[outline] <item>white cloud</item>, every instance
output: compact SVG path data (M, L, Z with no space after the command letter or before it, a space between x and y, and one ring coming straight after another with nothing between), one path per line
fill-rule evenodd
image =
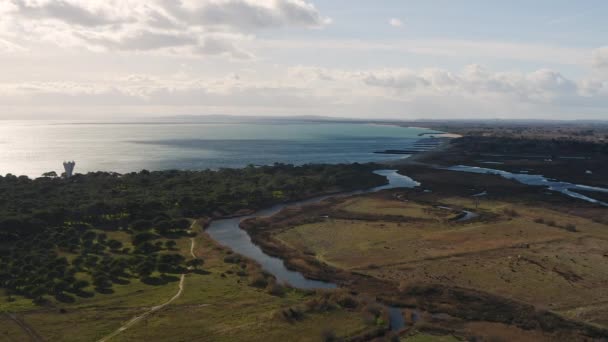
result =
M87 1L69 0L6 0L0 7L0 38L4 37L8 42L16 40L32 43L41 42L54 44L63 47L84 47L90 50L135 51L158 51L181 54L198 54L218 55L223 54L236 58L250 58L252 54L237 46L240 42L249 40L252 31L274 28L289 27L318 28L330 23L330 19L321 15L313 4L303 0L207 0L203 1L187 0L91 0Z
M601 118L608 103L608 82L597 80L570 80L557 71L542 69L529 73L514 72L497 72L479 65L468 65L458 72L435 68L421 69L346 70L301 66L286 68L276 74L258 73L230 74L217 78L197 78L184 74L162 77L138 74L96 82L33 82L0 84L0 102L5 106L19 107L34 104L43 107L57 106L82 108L119 107L128 112L132 112L146 107L150 114L162 108L162 114L181 113L187 109L200 113L250 113L252 109L261 110L257 113L312 114L408 118L433 117L457 117L552 118L559 114Z
M313 5L314 0L0 0L0 95L1 119L13 114L16 110L38 112L57 107L57 112L90 113L97 107L101 113L196 113L318 114L377 117L444 117L557 115L605 117L608 105L608 46L593 50L574 46L490 40L421 39L388 40L383 37L373 37L373 30L358 40L356 36L326 35L318 29L332 22ZM267 32L286 28L311 29L308 33ZM387 24L399 28L405 24L397 18L390 18ZM507 71L492 70L483 65L504 66ZM413 67L420 65L434 66L429 68ZM461 67L473 61L480 63Z
M383 88L392 91L393 95L398 97L405 96L412 97L422 94L444 95L453 94L467 96L500 96L518 101L549 103L567 98L571 99L576 98L581 102L585 100L584 96L594 93L592 87L599 87L602 83L598 84L572 81L568 79L558 72L547 69L541 69L530 73L510 72L493 72L479 65L472 64L466 67L459 73L453 73L447 70L433 69L411 70L407 69L385 70L368 72L362 80L367 86Z
M346 39L336 40L328 39L306 40L260 40L256 44L263 49L302 50L330 50L337 54L350 54L373 51L380 55L389 52L425 56L436 56L448 59L459 58L470 60L472 58L479 60L490 59L571 65L584 66L589 65L590 50L583 48L554 46L549 44L518 43L499 41L477 40L439 39L370 40L362 40Z
M9 41L0 38L0 53L2 52L9 53L25 51L26 49L19 45Z
M389 18L389 25L393 26L391 27L396 27L398 28L403 27L403 22L399 19L395 18L391 18L390 20Z
M593 56L593 63L594 67L599 68L608 68L608 46L600 48L599 48L594 51Z

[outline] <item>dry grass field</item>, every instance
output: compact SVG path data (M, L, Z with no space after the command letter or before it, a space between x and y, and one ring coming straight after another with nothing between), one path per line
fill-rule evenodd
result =
M602 326L608 325L608 225L555 209L531 206L498 200L483 200L478 205L470 198L419 193L399 195L384 193L356 197L335 202L324 211L325 215L314 222L284 227L276 230L275 238L290 248L304 251L330 266L360 273L384 280L397 283L402 287L418 284L438 284L478 290L532 304L558 313L566 317ZM437 206L476 211L480 216L467 222L455 222L454 213ZM307 211L303 210L300 216L307 216Z

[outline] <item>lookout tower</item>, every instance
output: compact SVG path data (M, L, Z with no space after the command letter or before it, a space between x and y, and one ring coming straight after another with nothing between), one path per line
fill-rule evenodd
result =
M75 162L73 161L64 161L63 164L65 171L65 177L68 178L72 176L73 175L73 171L75 166Z

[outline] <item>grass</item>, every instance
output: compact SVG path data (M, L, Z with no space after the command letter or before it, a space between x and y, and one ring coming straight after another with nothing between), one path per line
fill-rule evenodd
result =
M168 340L235 341L294 340L294 336L301 336L300 341L318 340L324 330L333 327L338 336L352 336L368 329L360 312L339 309L327 312L307 313L301 321L290 323L276 317L275 312L284 308L299 305L310 299L311 294L289 289L280 297L269 294L266 290L250 287L244 272L241 277L236 273L242 270L240 264L227 264L223 260L227 253L218 247L205 235L196 236L195 254L205 260L204 272L187 274L185 281L185 289L181 297L169 306L139 322L113 339L113 341ZM130 279L130 283L124 285L114 284L114 293L105 295L96 293L92 298L79 298L72 304L55 304L50 307L35 306L30 300L21 298L11 303L0 302L0 311L16 312L18 316L48 341L92 341L100 339L118 328L132 318L169 299L177 292L177 281L158 286L146 285L135 279ZM6 336L18 336L25 333L11 321L0 315L0 341ZM180 253L190 258L190 237L183 237L176 242ZM259 272L256 265L248 263L245 272Z
M431 207L410 201L400 201L369 197L354 197L335 207L353 213L402 216L406 217L425 218L429 217L428 210L436 211L437 216L441 213L448 213L448 211L437 210Z
M73 304L62 304L54 308L36 307L18 314L36 330L41 336L50 341L89 341L96 340L106 335L134 316L145 311L150 307L157 305L173 296L177 290L177 282L172 282L165 285L157 286L146 285L135 279L131 279L129 284L121 285L116 284L113 286L114 294L102 294L96 293L94 297L88 298L80 298ZM60 312L60 308L65 310L65 314Z
M354 213L379 213L379 208L385 208L390 215L399 215L401 207L405 216L418 215L422 220L408 222L374 221L350 219L331 219L281 230L274 237L290 247L313 254L316 258L333 266L366 274L406 286L417 283L436 283L476 289L523 301L560 312L567 316L598 324L605 324L606 307L597 307L596 303L608 301L608 295L603 284L608 283L608 265L605 253L608 248L608 231L606 225L572 214L565 210L558 211L545 208L502 201L482 200L476 212L483 214L481 219L462 224L446 221L433 210L432 195L412 195L408 203L372 195L343 201L327 211L331 215L331 210L350 211ZM473 199L453 196L441 198L441 204L456 208L476 208ZM558 223L554 227L538 221L537 217L545 217ZM576 231L561 228L576 225Z
M229 264L222 261L226 253L219 250L208 238L197 238L195 254L205 257L205 269L209 274L190 274L186 276L184 294L172 305L157 314L150 317L118 337L116 341L161 340L234 341L299 340L317 341L323 330L329 327L337 327L337 333L341 336L356 334L367 329L360 313L346 310L339 310L322 313L307 314L303 320L293 323L289 323L275 317L275 313L282 308L300 304L309 299L310 295L296 290L289 290L281 297L272 296L263 289L258 289L247 285L247 277L236 275L241 268L238 264ZM249 263L246 272L254 272L254 267Z
M413 335L400 338L402 342L455 342L462 341L451 335L442 335L444 336L437 335L433 335L425 333L418 332Z
M28 334L16 323L6 315L0 315L0 342L27 341L30 339Z

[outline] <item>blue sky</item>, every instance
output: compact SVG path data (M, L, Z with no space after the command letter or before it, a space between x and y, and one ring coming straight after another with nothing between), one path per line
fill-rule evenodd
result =
M608 119L608 1L491 1L235 0L8 0L0 4L0 108L0 118L94 118L143 117L179 114L308 115L406 119L431 118L515 118Z
M608 1L466 1L406 1L325 0L315 2L318 10L332 19L332 24L321 30L284 30L262 32L261 37L331 40L393 41L406 40L455 40L520 44L591 49L608 44ZM484 61L489 65L501 68L533 71L539 68L563 66L571 73L580 75L583 70L568 63L553 63L515 59L508 55L484 60L479 56L472 54L449 60L438 58L384 54L375 54L375 58L364 54L360 58L368 58L368 65L378 64L432 66L443 64L447 67L457 67L463 63L479 63ZM389 18L396 18L403 22L403 27L397 28L388 25ZM325 62L319 57L318 63Z
M496 40L536 42L546 44L562 44L575 46L594 47L605 43L608 30L605 19L608 12L608 3L604 1L548 1L544 0L526 1L392 1L334 0L330 1L320 1L316 3L321 12L334 19L334 24L326 30L325 35L337 38L349 38L375 39L382 37L387 39L404 37ZM405 21L407 30L398 32L385 25L388 18L399 18Z

